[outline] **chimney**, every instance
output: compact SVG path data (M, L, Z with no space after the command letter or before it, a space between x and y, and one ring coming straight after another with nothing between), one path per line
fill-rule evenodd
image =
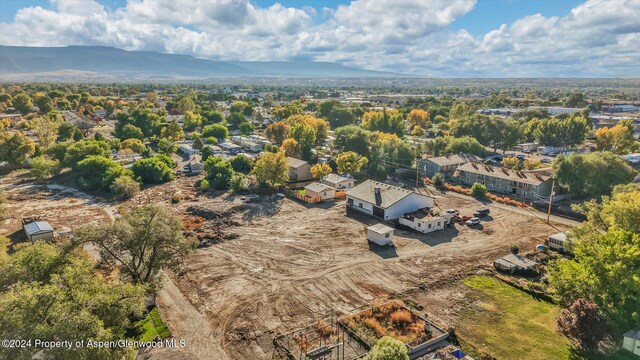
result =
M374 189L374 193L379 194L381 190L382 189L378 186L375 186Z

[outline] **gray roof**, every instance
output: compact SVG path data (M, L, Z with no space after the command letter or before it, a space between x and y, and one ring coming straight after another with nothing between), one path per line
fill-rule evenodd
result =
M347 191L347 196L355 198L382 208L388 208L414 192L403 188L372 180L368 180ZM376 193L374 188L379 188L380 192ZM427 196L416 193L415 194L422 196Z
M324 180L334 183L340 183L346 181L354 181L352 180L354 179L343 176L336 174L331 173L329 174L324 176L323 179Z
M511 267L516 266L524 269L531 268L539 264L524 257L519 255L509 254L495 261L495 262L504 265L508 265L505 267Z
M385 234L389 232L392 232L394 229L381 223L373 225L367 227L367 231L368 230L372 231L378 234Z
M491 177L535 185L539 185L544 182L550 180L550 177L537 172L519 171L512 170L505 168L493 167L493 166L470 162L462 165L457 168L456 172L460 172L462 171L470 173L483 175L487 177Z
M462 154L454 154L445 156L430 158L425 159L425 160L433 163L439 166L443 166L459 164L463 164L469 162L478 162L482 160L480 157L472 154L466 154L460 153Z
M317 182L312 182L314 183L309 184L303 188L316 192L320 192L328 190L334 190L331 186Z
M24 229L27 234L32 235L42 233L51 232L54 230L48 222L40 221L35 222L29 223L24 225Z
M640 330L630 330L624 334L622 335L625 337L631 338L633 339L640 340Z
M289 166L294 168L298 168L303 165L308 164L306 161L299 159L291 157L287 157L287 158L289 162Z

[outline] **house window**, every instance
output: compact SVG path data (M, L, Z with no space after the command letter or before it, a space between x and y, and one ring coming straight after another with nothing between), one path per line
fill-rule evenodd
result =
M418 227L421 227L421 223L418 223Z
M432 228L431 227L431 224L428 224L428 229Z
M385 238L389 238L390 237L390 233L386 233L385 236Z
M357 205L361 208L363 208L363 204L361 203L360 203Z
M441 222L437 222L437 223L438 228L441 224Z

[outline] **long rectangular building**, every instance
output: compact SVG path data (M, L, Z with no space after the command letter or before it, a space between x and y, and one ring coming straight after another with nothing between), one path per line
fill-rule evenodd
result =
M457 180L466 185L472 185L477 182L485 185L489 191L510 195L532 200L536 200L549 197L551 193L552 182L550 177L534 171L520 171L497 167L476 163L468 163L458 167L454 175Z
M428 208L432 208L434 204L434 199L428 196L388 184L371 180L368 180L347 191L346 198L348 207L372 216L385 220L395 220L406 214L411 213L419 209Z

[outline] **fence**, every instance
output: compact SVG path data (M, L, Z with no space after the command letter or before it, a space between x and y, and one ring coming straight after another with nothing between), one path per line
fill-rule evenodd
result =
M299 191L289 189L285 188L285 194L289 196L294 197L300 200L309 204L313 204L317 203L321 201L321 197L311 197L304 194Z

